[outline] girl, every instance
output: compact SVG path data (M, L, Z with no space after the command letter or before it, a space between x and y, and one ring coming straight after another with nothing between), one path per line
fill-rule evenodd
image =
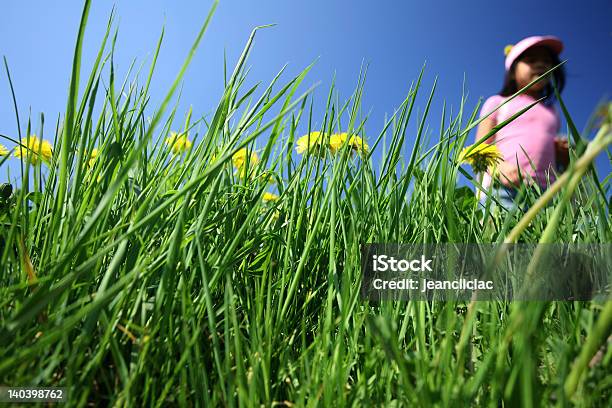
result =
M557 38L550 36L531 36L506 49L504 84L499 94L489 97L483 105L480 117L487 117L480 123L477 131L476 140L480 139L490 132L494 126L504 121L539 98L545 98L492 136L485 143L495 144L503 157L494 174L484 174L482 181L483 188L490 189L504 207L512 209L522 183L532 187L539 186L542 190L555 180L555 170L561 165L566 166L569 158L567 140L556 137L560 127L559 115L553 107L554 99L554 92L550 75L560 93L565 85L565 75L562 65L546 78L535 84L493 113L497 107L515 93L553 67L560 63L558 56L563 48L562 42ZM480 194L481 201L486 201L487 194Z

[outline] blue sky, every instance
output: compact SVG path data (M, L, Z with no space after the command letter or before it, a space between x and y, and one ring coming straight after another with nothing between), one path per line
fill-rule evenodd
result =
M528 35L551 34L560 37L566 45L562 57L567 59L567 84L563 97L578 127L582 128L598 102L612 94L612 5L610 1L591 0L585 3L569 1L513 1L509 3L485 1L333 1L235 1L221 1L207 33L185 77L180 111L185 112L191 104L196 116L212 113L222 91L224 49L230 66L236 61L253 27L274 22L275 27L258 32L249 62L251 82L269 81L285 63L289 64L285 78L289 78L318 58L317 63L305 82L306 86L322 82L315 94L320 107L324 105L327 90L334 76L341 98L348 97L354 88L362 62L369 64L363 103L364 112L371 111L366 131L374 135L381 129L385 116L401 103L424 63L426 64L422 93L417 106L422 111L428 93L437 75L438 85L429 123L437 131L443 101L457 108L465 81L469 108L474 108L479 98L495 94L500 88L503 76L503 47ZM35 125L41 111L45 114L47 136L58 117L65 109L73 50L82 7L79 1L50 2L46 1L7 0L3 2L0 18L0 54L7 57L15 88L23 127L30 111ZM93 2L85 39L83 72L88 72L104 32L110 11L115 4L119 31L115 61L119 75L124 74L132 61L149 63L161 29L165 25L166 33L152 85L152 106L156 106L172 82L210 8L210 1L119 0L115 1L98 0ZM3 68L0 77L0 133L15 136L17 132L8 82ZM602 156L596 163L601 175L610 174L609 160ZM6 180L6 172L2 170L0 180Z

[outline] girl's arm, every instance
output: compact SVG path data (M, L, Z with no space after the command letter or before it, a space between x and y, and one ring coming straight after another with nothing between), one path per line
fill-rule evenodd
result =
M520 179L518 170L515 163L512 163L503 161L498 163L497 168L498 177L502 184L509 186L518 186ZM490 132L496 124L496 119L487 116L478 126L476 137L476 141L480 140ZM495 139L495 133L484 142L487 143L493 143Z
M555 147L556 163L558 168L559 168L563 171L568 167L570 159L569 154L569 141L565 138L557 137L554 139Z
M490 132L496 124L496 120L489 116L484 119L478 126L476 136L476 142L482 138ZM490 144L494 141L495 135L490 136L485 142Z
M554 140L555 146L555 152L556 164L557 170L562 172L566 170L569 164L570 159L569 152L569 145L567 137L563 138L558 136ZM558 135L561 130L561 118L557 109L554 109L557 125L556 133Z

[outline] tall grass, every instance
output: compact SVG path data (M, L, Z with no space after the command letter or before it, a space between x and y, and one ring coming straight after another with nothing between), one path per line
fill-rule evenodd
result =
M577 159L549 205L540 207L526 219L521 211L480 209L471 190L457 185L461 174L478 185L456 160L477 120L477 108L469 110L463 99L457 116L442 112L439 139L432 148L424 141L435 85L414 135L408 132L417 96L423 92L420 76L380 133L367 136L373 152L365 156L338 153L321 157L294 154L296 138L306 131L363 133L364 120L359 116L364 74L348 101L340 103L332 86L321 118L314 118L312 89L299 91L309 69L281 84L282 70L263 91L257 86L245 89L245 63L257 29L251 35L210 121L180 114L171 105L176 88L208 25L211 11L170 91L158 108L150 107L148 90L157 60L157 52L143 87L135 80L118 85L114 77L113 44L107 44L112 18L84 92L78 96L82 34L87 23L87 0L77 43L66 115L55 130L53 162L25 167L22 185L3 204L0 222L0 383L13 386L67 386L69 405L164 406L318 406L467 406L610 405L610 351L596 364L588 365L611 331L611 302L382 302L374 305L360 298L360 242L503 242L514 228L515 240L538 243L543 236L554 242L609 242L612 236L607 216L608 178L578 177L589 168L593 155ZM176 155L164 141L170 131L187 132L194 143L191 149ZM247 161L244 175L232 168L232 157L242 148L259 153L260 161ZM606 124L591 151L611 143L610 126ZM105 67L109 67L108 92L103 92L100 83ZM261 200L267 191L277 192L279 200ZM89 154L96 146L100 153L90 166ZM32 186L28 170L41 177ZM407 145L415 145L406 157Z

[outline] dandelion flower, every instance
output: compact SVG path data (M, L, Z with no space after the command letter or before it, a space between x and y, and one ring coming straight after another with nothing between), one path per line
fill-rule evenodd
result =
M262 200L265 202L274 202L278 200L279 198L279 196L273 193L267 192L265 192L262 197Z
M91 169L93 167L97 158L99 154L99 152L98 148L93 148L89 156L88 165Z
M275 209L272 214L270 218L270 221L274 223L275 222L280 218L280 211L276 209Z
M246 168L247 156L248 152L246 148L242 148L235 153L232 157L232 162L235 168L240 171L240 176L243 177L245 176ZM248 158L249 166L251 168L259 163L259 158L257 154L252 150Z
M367 153L369 150L369 146L365 143L361 137L354 135L349 136L346 132L331 134L326 146L332 154L336 154L342 146L346 144L351 149L359 153ZM296 151L301 154L305 152L310 153L314 151L321 154L321 152L316 150L317 149L324 144L324 138L321 132L311 132L310 134L302 137L297 140L297 144Z
M166 139L165 143L171 147L173 154L177 155L185 152L191 148L192 142L188 138L186 134L184 133L177 134L176 132L170 132L170 136Z
M361 154L367 154L369 151L369 146L361 137L354 135L349 138L348 144L352 149Z
M350 136L346 133L340 133L331 135L329 145L329 149L332 154L337 152L344 144L346 142L348 147L357 153L364 154L369 152L369 146L365 143L361 137L354 135Z
M310 133L299 138L296 142L296 150L297 154L310 153L317 150L323 143L323 136L321 132L315 131Z
M40 160L48 164L51 160L53 151L52 145L48 141L44 140L41 141L36 135L32 135L28 138L23 138L21 141L21 145L17 146L14 155L18 158L25 158L35 166Z
M266 170L267 171L263 171L259 177L259 179L269 185L273 185L276 184L276 180L273 175L272 171Z
M222 157L221 152L216 150L210 156L209 161L209 165L213 165L216 161Z
M471 165L475 173L480 173L485 171L490 167L496 164L504 158L496 145L482 143L474 148L473 145L464 148L459 155L459 162L463 163L467 163Z
M339 150L347 139L348 135L345 133L341 133L337 134L334 134L330 136L329 147L331 153L334 154Z
M9 152L9 151L6 147L1 144L0 145L0 156L8 156Z

